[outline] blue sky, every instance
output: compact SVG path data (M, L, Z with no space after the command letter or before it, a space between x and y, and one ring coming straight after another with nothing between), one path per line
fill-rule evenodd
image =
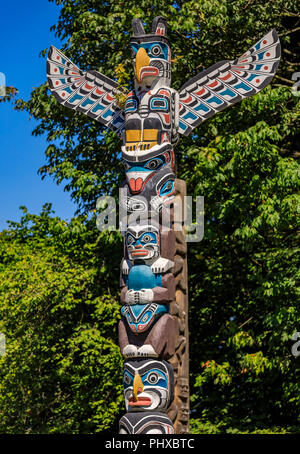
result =
M0 103L0 230L7 227L6 220L20 220L20 213L19 206L25 205L31 213L39 214L44 203L51 202L56 214L65 219L70 219L73 215L76 207L71 200L69 194L63 191L63 185L58 186L49 176L42 181L36 170L46 162L44 154L47 144L44 137L33 137L31 133L37 123L33 119L29 120L28 113L14 111L10 103ZM46 64L44 58L39 57L40 51L52 44L60 48L60 42L49 29L53 24L57 23L60 8L47 0L16 0L1 3L0 52L0 71L6 75L6 84L17 87L19 91L19 96L27 101L33 88L38 86L46 80Z

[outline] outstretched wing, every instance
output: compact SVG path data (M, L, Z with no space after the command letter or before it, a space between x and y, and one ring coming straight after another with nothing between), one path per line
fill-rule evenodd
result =
M52 45L48 53L47 64L47 76L50 89L57 101L67 107L81 112L104 124L120 135L124 125L124 119L123 112L118 105L118 101L115 95L126 94L119 88L117 83L107 77L96 71L91 71L83 72L61 52Z
M233 61L222 61L214 65L203 71L183 85L179 94L179 133L187 136L198 125L216 113L237 102L247 97L254 95L262 89L270 82L276 71L279 64L281 49L279 39L276 30L272 30L239 58Z

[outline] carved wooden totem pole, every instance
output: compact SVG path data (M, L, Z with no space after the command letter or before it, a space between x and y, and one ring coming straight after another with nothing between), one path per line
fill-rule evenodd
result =
M121 319L119 323L119 344L124 360L124 372L123 376L126 413L120 420L120 434L160 433L167 434L188 432L189 407L188 358L188 333L187 316L188 310L186 245L184 230L174 229L174 204L175 196L182 204L185 193L185 183L181 180L176 180L174 147L180 134L187 136L195 127L211 116L238 101L255 94L269 83L278 67L280 56L280 45L276 30L271 31L238 59L220 62L203 71L183 85L179 93L171 88L171 51L167 33L167 24L165 18L157 17L153 20L151 33L146 35L141 19L133 19L133 35L130 39L135 79L134 90L126 95L125 109L118 102L119 95L123 92L114 81L96 71L83 72L58 50L52 46L48 54L47 73L50 89L59 103L88 115L111 129L123 139L122 154L125 168L126 180L121 192L120 202L125 215L121 220L127 226L124 230L124 251L120 274Z

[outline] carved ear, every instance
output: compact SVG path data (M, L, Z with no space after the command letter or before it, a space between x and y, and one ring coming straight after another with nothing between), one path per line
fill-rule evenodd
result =
M166 36L167 32L167 23L166 19L160 16L156 16L158 17L155 17L152 23L152 33L157 35Z
M132 20L132 25L134 36L138 36L145 35L145 33L142 21L138 18L136 18Z

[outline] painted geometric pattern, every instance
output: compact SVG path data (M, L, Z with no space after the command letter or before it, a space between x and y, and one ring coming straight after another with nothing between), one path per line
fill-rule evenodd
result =
M203 71L183 85L179 94L180 103L179 114L180 118L179 123L179 133L187 136L194 128L211 116L231 105L262 90L270 81L274 75L279 64L280 56L280 44L278 36L275 30L272 30L239 58L233 61L222 61L214 65Z
M47 76L50 89L57 101L67 107L81 112L106 125L119 135L121 135L124 124L124 119L122 111L118 105L116 94L125 94L114 81L94 70L85 72L82 71L61 52L52 45L48 53L47 64Z

